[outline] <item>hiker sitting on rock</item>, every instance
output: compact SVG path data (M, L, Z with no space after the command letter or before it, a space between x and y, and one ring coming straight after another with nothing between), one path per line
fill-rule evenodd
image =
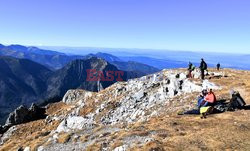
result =
M201 93L198 97L197 107L200 108L202 104L204 101L205 97L208 93L206 89L204 89L204 91L203 89Z
M178 115L191 114L198 114L202 113L200 111L201 108L214 106L216 99L216 97L213 91L212 90L211 88L209 91L209 92L206 90L202 90L201 94L198 98L198 102L197 105L198 109L194 109L182 112L178 112Z
M209 91L205 96L203 100L198 101L198 108L203 107L209 106L213 106L216 100L216 97L213 91L212 90L211 88Z

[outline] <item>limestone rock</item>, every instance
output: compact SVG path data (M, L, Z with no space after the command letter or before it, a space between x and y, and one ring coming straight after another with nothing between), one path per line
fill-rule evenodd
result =
M25 107L22 105L18 107L14 112L10 113L8 118L7 119L5 124L8 125L13 125L20 124L26 122L27 122L27 118L29 115L29 110Z
M75 102L79 100L80 99L85 99L86 97L90 97L92 94L93 93L88 91L77 89L75 90L68 90L67 92L64 96L62 101L65 103L67 103L67 104Z
M46 117L45 112L45 108L41 108L34 104L33 103L29 109L28 109L22 105L17 108L16 110L9 114L9 116L6 121L5 126L0 128L0 132L3 132L3 134L5 130L11 126L24 123L35 120L41 119Z

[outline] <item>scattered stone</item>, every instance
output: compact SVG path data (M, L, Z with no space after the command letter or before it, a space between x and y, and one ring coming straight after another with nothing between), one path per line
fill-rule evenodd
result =
M117 147L112 151L126 151L127 147L127 145L123 145L121 146Z
M23 151L30 151L30 147L25 147Z
M38 151L45 151L45 150L43 146L39 146L37 150Z
M94 127L95 121L94 122L93 117L86 118L79 116L69 116L69 117L61 122L56 131L59 132L69 132L71 130L79 130L85 128L90 128Z

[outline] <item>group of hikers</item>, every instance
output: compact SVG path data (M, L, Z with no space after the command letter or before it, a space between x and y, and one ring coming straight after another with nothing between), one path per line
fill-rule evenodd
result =
M179 115L190 114L200 114L201 116L201 118L206 118L207 113L208 114L215 113L221 113L227 111L233 111L237 109L244 109L244 108L246 104L244 100L238 91L233 91L233 90L229 93L231 93L231 98L229 102L226 102L226 100L217 100L215 95L212 89L206 90L205 88L198 97L197 100L197 108L195 109L190 110L178 113Z
M178 113L179 115L188 114L201 114L201 118L206 118L206 115L212 113L219 113L227 111L232 111L236 109L240 109L244 108L246 104L242 97L241 97L239 92L231 90L233 91L229 92L231 93L231 97L230 102L227 103L226 100L217 100L215 95L212 89L210 88L208 89L204 89L198 97L197 100L197 108L191 110ZM204 80L205 76L205 71L207 71L207 64L204 60L203 58L201 59L200 68L199 66L201 73L201 79ZM189 78L193 78L192 71L196 70L195 69L195 66L190 62L189 61L188 69L188 73L187 77ZM216 66L217 70L220 70L220 64L219 62Z
M207 67L208 67L206 62L205 62L203 58L201 58L200 67L199 66L201 73L201 79L204 80L205 76L205 71L207 71ZM188 70L188 76L189 78L193 78L192 73L195 69L195 66L190 62L189 61ZM220 64L219 62L216 66L217 70L220 70Z

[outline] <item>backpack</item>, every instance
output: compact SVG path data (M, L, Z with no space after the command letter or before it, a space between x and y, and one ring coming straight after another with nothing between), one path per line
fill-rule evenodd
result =
M203 64L202 68L205 70L207 70L207 66L206 62L203 62Z
M191 70L194 71L196 67L193 65L192 64Z
M241 96L239 92L235 91L232 93L232 97L230 101L230 108L236 109L237 108L241 108L245 106L246 104L244 100Z

